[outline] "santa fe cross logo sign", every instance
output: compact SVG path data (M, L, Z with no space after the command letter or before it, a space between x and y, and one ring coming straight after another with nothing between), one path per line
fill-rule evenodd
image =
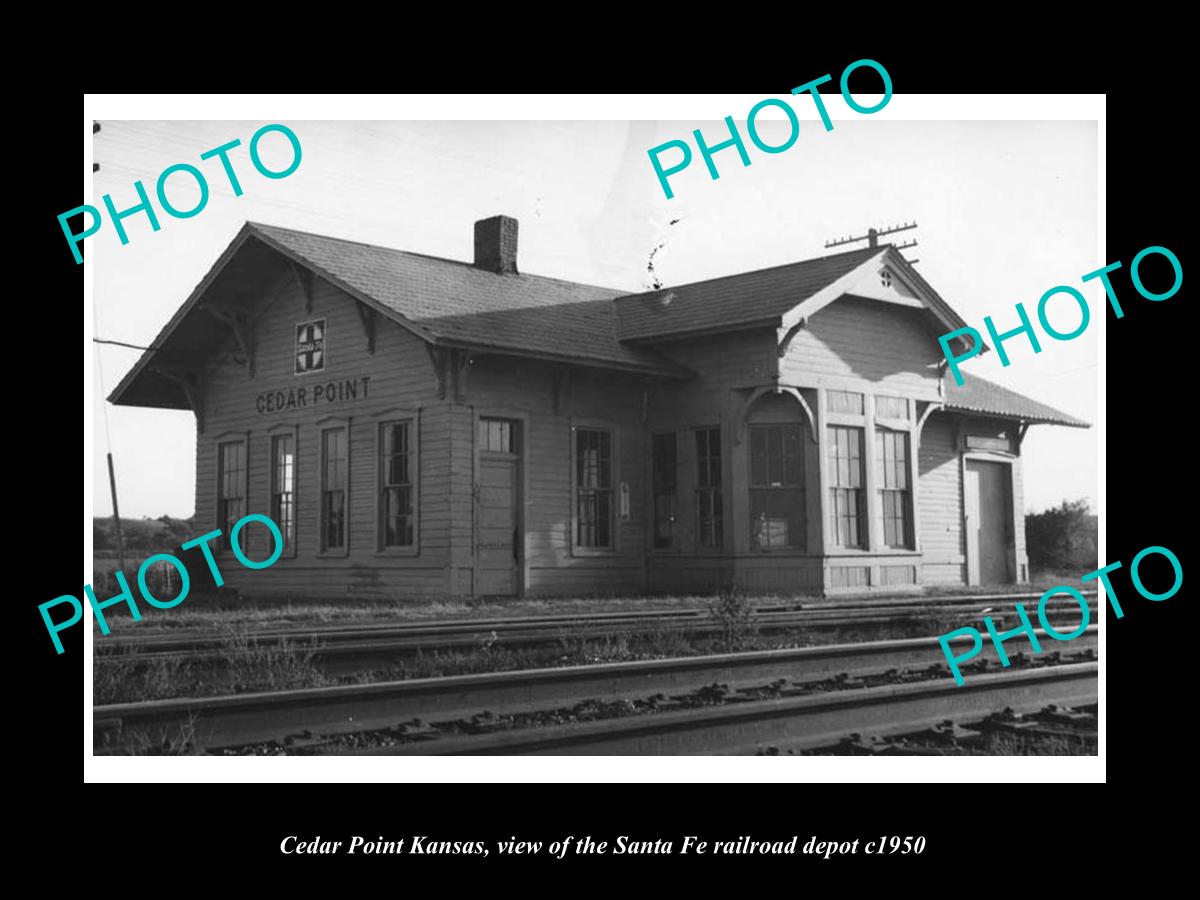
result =
M304 374L310 372L322 370L324 361L324 341L325 319L319 319L301 323L297 326L296 341L295 374Z

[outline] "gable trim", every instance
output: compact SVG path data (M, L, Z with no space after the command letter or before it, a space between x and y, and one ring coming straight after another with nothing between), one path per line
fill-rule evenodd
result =
M328 281L362 304L392 320L426 342L436 342L436 336L332 275L263 233L252 223L247 222L242 228L186 300L163 328L145 352L108 396L108 401L118 405L127 389L150 367L152 361L182 322L196 309L215 280L249 239L253 237L284 257L291 265L299 278L299 270L307 271Z
M917 295L923 307L935 315L940 322L952 331L968 327L966 322L947 304L892 245L887 245L848 272L794 307L782 316L781 329L786 333L791 333L794 328L806 319L850 292L851 288L883 262L891 265L896 275ZM972 346L966 335L959 335L954 339L964 350ZM986 352L988 348L984 344L980 352Z

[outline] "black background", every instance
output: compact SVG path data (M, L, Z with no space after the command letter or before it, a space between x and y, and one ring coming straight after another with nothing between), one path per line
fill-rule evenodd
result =
M1130 804L1168 802L1185 780L1186 746L1174 734L1187 707L1185 590L1161 604L1138 598L1127 577L1131 557L1149 544L1170 547L1190 572L1180 512L1191 506L1192 341L1184 319L1188 287L1161 304L1143 300L1129 282L1129 262L1144 246L1166 245L1189 271L1183 228L1194 186L1194 145L1183 135L1191 92L1167 22L1094 28L999 18L983 27L947 18L922 22L900 8L878 19L850 10L819 28L800 12L780 22L750 12L682 37L678 26L593 49L497 40L447 49L434 77L419 61L356 50L353 76L332 77L333 65L307 76L286 58L289 91L742 93L787 98L790 88L829 71L833 93L847 63L868 56L887 66L897 92L958 93L965 108L981 93L1107 93L1107 253L1096 265L1122 260L1113 280L1126 314L1120 321L1107 309L1107 562L1125 562L1112 579L1127 615L1107 620L1107 777L1120 797L1083 786L996 784L390 785L83 785L82 628L63 633L66 654L55 656L36 605L60 594L80 594L84 569L72 570L83 435L74 425L81 371L80 332L60 327L82 303L82 276L56 223L56 214L79 205L82 92L66 84L31 97L27 120L37 131L14 187L26 193L10 222L9 267L27 282L12 306L8 376L10 483L9 575L17 582L9 605L26 638L20 672L10 687L29 707L9 724L22 782L33 789L20 815L28 834L42 850L82 841L87 853L142 874L173 871L185 882L310 878L318 873L385 880L395 890L445 887L523 867L531 880L495 883L509 889L572 892L585 882L552 879L565 866L594 873L592 884L624 891L626 871L708 878L834 874L840 887L913 872L930 888L960 890L993 883L1033 889L1028 873L1060 859L1076 864L1054 877L1075 879L1079 867L1103 866L1108 842L1150 843L1161 856L1172 829ZM705 839L868 839L880 835L926 835L928 846L922 857L854 857L824 861L803 857L523 857L282 857L278 842L289 834L347 841L350 834L393 839L419 833L446 840L558 840L566 835L676 840L689 833ZM88 91L203 92L282 89L256 74L216 75L208 68L189 78L158 71L88 79ZM1148 586L1162 590L1170 577L1161 558L1143 569ZM744 889L784 890L788 882L741 880ZM804 772L800 760L779 763L779 774ZM717 104L710 119L746 113ZM83 530L90 529L91 497L83 497ZM1080 273L1063 271L1061 283L1078 285ZM164 298L164 322L179 298Z

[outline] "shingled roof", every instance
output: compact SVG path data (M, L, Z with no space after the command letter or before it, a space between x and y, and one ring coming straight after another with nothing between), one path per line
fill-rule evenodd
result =
M621 296L616 299L618 337L624 341L644 341L776 320L803 301L881 252L882 247L867 247L846 252L751 272L737 274L634 295Z
M691 374L650 350L624 345L617 340L611 301L620 291L527 274L498 275L467 263L256 223L246 224L258 238L305 263L328 280L358 296L376 300L432 342L488 347L543 356L552 356L665 375Z
M945 408L949 410L985 414L1020 420L1034 424L1052 424L1084 428L1090 427L1089 423L1048 406L1009 389L969 373L964 373L964 385L957 386L947 372L943 383Z
M260 257L282 258L313 272L434 345L478 348L670 377L689 377L692 373L644 344L695 334L776 321L808 300L810 305L835 300L839 281L879 254L918 284L935 314L956 328L961 319L893 248L872 247L632 296L615 290L527 274L500 274L461 262L279 227L248 222L156 339L108 398L114 403L185 408L189 402L160 369L182 357L204 353L222 339L222 328L215 318L193 314L211 288L228 291ZM1088 423L971 374L961 388L947 378L944 387L946 409L1037 422L1089 428ZM240 292L253 296L254 286L247 285Z

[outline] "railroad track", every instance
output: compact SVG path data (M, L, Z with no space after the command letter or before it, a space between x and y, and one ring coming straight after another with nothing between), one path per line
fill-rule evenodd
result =
M187 741L194 750L205 751L284 739L300 733L310 742L315 736L386 729L416 719L433 722L473 716L484 711L500 716L545 709L570 702L688 693L715 684L738 686L811 682L838 676L850 678L871 673L895 673L896 682L905 681L904 672L953 685L937 637L919 638L549 669L542 669L203 698L115 704L93 708L95 752L127 752L128 747L154 747ZM965 667L968 687L998 665L989 643L978 659ZM1091 626L1082 636L1060 647L1073 653L1097 651L1097 626ZM395 751L437 753L452 746L438 741ZM1048 635L1038 634L1046 650L1033 659L1050 661L1055 643ZM1009 655L1030 650L1023 635L1007 645ZM1015 669L999 673L1002 679L1017 674ZM1070 703L1070 697L1047 702ZM493 747L483 740L472 746Z
M99 658L136 651L140 659L170 658L200 663L221 663L232 653L284 646L312 654L313 661L331 673L343 674L385 664L422 652L457 650L494 646L529 647L551 644L567 639L595 639L668 628L695 636L722 634L724 626L705 609L675 609L669 610L423 622L358 626L328 626L298 629L266 629L246 634L242 651L231 650L229 638L208 633L130 635L107 637L94 643ZM801 604L774 604L757 607L745 625L763 634L781 633L799 629L832 630L881 624L930 615L948 618L975 617L989 605L997 618L1011 611L1014 601L1036 601L1040 594L1028 594L844 602L820 601ZM1088 597L1095 615L1094 591Z
M1018 713L1034 712L1051 705L1068 706L1096 703L1098 663L1085 662L976 675L959 688L951 681L928 681L693 709L648 716L476 735L457 736L426 743L410 743L356 752L383 755L703 755L753 754L767 749L793 751L825 747L850 734L877 736L911 733L950 720L979 718L1006 708Z

